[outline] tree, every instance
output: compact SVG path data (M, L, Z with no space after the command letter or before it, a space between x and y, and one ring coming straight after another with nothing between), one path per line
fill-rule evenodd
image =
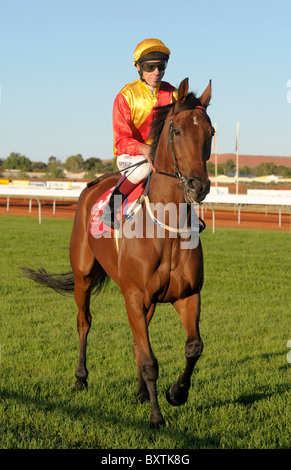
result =
M211 174L215 175L215 164L209 161L207 163L207 171L210 175Z
M64 167L67 171L74 172L79 172L83 170L84 165L83 158L81 154L76 154L78 155L73 155L67 158L65 164L64 163Z
M23 155L19 153L11 152L9 156L4 160L3 164L3 168L6 169L15 169L23 171L31 171L31 162L28 158Z
M220 163L217 165L217 174L220 175L224 175L224 164Z
M257 165L254 169L254 174L255 174L259 176L263 176L268 175L275 174L277 168L275 164L271 162L262 162L261 164Z
M291 168L283 166L277 166L275 174L286 178L290 178L291 176Z
M233 160L232 159L228 159L225 164L224 167L224 174L226 175L234 172L236 168Z
M250 167L246 165L245 165L239 169L240 173L243 173L245 175L251 175L252 173L252 171Z
M107 161L105 162L101 161L101 165L99 170L97 170L101 173L109 173L113 171L113 162L111 161Z
M48 162L47 170L48 176L52 177L53 178L64 178L64 173L60 160L57 160L57 158L53 156L52 155L49 159L49 164Z
M84 166L84 170L90 172L88 171L93 171L97 172L98 170L98 166L99 168L101 163L101 159L92 157L86 160L85 159Z
M43 162L32 162L31 165L31 170L34 172L45 172L47 169L47 164Z
M91 175L95 173L109 173L114 171L118 171L116 166L116 170L114 170L114 161L112 160L102 160L98 158L91 157L84 162L84 169Z

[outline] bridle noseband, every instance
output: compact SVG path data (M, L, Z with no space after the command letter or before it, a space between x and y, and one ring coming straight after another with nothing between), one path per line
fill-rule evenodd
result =
M167 154L168 156L169 146L170 145L174 160L174 165L175 173L169 173L161 171L155 168L153 164L152 163L152 168L155 173L167 176L178 179L180 183L182 183L184 188L185 183L187 182L187 178L186 178L180 173L178 165L178 162L174 147L174 142L173 135L174 127L173 120L175 116L179 113L183 111L189 110L190 109L186 109L184 110L178 111L173 113L170 119L169 126L169 132L167 146ZM202 106L198 105L191 109L202 109L206 113L206 109Z

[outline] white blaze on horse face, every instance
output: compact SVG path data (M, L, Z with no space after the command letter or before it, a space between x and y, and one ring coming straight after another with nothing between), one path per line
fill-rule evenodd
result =
M198 125L199 124L198 121L197 117L194 115L193 120L194 125Z

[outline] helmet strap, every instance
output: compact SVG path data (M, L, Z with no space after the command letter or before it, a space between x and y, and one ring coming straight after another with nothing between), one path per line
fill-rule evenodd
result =
M137 70L141 80L142 81L146 83L145 79L143 77L143 72L141 64L137 61L138 66L139 64L140 70Z

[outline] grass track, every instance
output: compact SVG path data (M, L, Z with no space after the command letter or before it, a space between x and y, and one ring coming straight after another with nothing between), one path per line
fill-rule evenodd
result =
M291 428L291 407L290 388L291 366L286 359L286 343L291 337L290 314L291 306L290 233L280 232L217 229L214 236L209 228L201 235L205 259L205 283L202 294L201 336L204 342L203 354L196 367L187 404L179 408L172 408L166 401L164 392L176 379L183 369L185 336L176 313L170 305L159 305L150 328L152 345L160 367L158 386L159 399L166 425L157 431L149 428L149 404L136 404L137 379L132 347L132 338L121 294L113 282L92 303L93 322L88 341L89 388L83 393L74 393L70 390L78 360L78 337L76 329L76 307L73 299L68 299L18 276L17 269L21 264L36 267L43 265L50 271L61 272L69 269L68 247L72 225L72 220L44 219L40 226L35 218L0 216L1 263L0 272L1 315L0 322L1 361L0 366L0 449L25 449L184 449L235 448L243 449L290 448Z

